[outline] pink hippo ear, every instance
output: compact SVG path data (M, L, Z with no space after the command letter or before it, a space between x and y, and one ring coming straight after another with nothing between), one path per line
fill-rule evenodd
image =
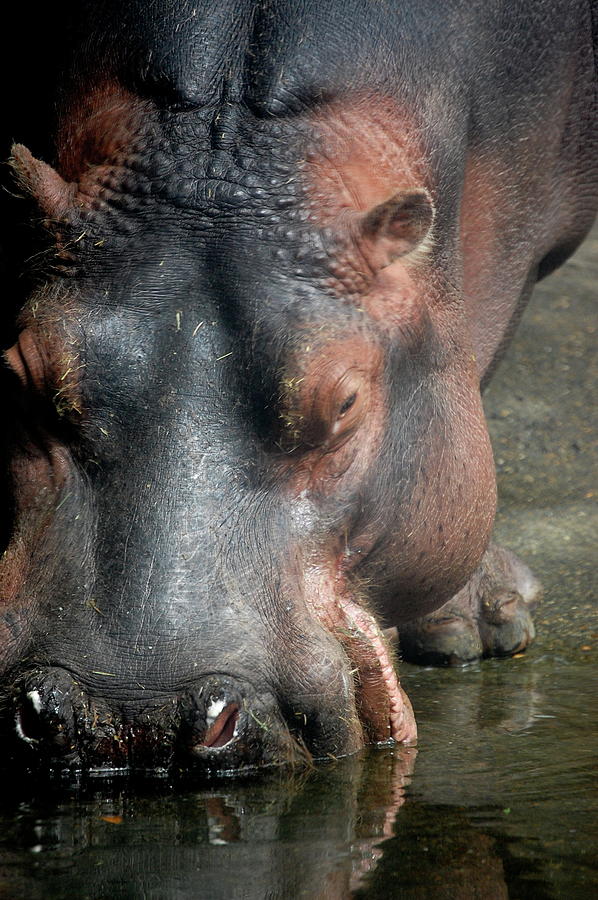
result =
M14 144L11 151L10 165L22 190L32 197L46 216L52 219L66 219L73 208L78 188L77 184L69 184L49 165L40 160L36 159L26 147L20 144Z
M371 209L360 217L358 229L358 239L373 268L379 269L414 251L425 252L426 245L429 240L435 214L435 208L429 192L422 188L400 190L387 200Z

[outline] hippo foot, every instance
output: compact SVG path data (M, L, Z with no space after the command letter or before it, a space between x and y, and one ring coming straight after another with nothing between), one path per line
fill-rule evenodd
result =
M539 601L542 589L540 584L527 566L512 552L495 544L491 544L485 554L479 567L464 588L435 612L406 624L400 628L400 646L403 659L425 665L462 665L483 657L497 657L513 655L525 649L536 634L530 611Z

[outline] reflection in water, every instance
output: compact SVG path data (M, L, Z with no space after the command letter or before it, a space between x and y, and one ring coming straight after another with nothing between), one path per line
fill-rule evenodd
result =
M364 887L353 894L357 898L378 898L399 897L403 900L508 900L509 892L505 878L505 871L499 848L495 838L478 830L471 824L466 813L458 809L415 803L406 806L397 825L397 835L386 846L376 872Z
M124 897L294 898L301 897L343 898L349 896L381 856L380 843L392 836L395 817L404 800L404 785L412 771L416 750L390 750L372 757L354 757L297 778L280 778L256 784L221 783L217 788L195 792L173 793L164 788L159 797L125 786L86 791L66 800L35 801L5 810L0 847L0 896L113 898Z
M420 719L420 743L414 772L415 752L387 748L323 766L296 778L279 774L266 780L223 781L207 789L171 788L167 785L94 784L83 788L25 795L23 785L0 798L0 898L91 898L160 898L281 898L402 898L416 900L585 898L596 895L598 872L596 865L598 806L595 697L598 693L597 666L530 656L521 660L485 664L465 670L424 670L405 667L403 679Z

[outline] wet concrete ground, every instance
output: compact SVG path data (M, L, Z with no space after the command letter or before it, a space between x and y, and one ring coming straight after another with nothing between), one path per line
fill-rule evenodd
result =
M538 286L513 342L486 393L485 401L498 471L499 501L496 538L519 554L540 577L545 588L545 600L536 615L540 648L598 655L598 226L570 262Z

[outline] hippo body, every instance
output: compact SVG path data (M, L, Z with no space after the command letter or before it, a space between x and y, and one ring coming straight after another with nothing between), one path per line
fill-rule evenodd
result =
M7 405L2 443L3 551L0 567L0 708L6 753L63 768L167 770L182 765L207 774L353 752L368 741L415 740L414 716L397 680L382 628L398 626L406 655L440 659L436 637L448 620L455 655L515 652L533 633L526 604L535 591L532 575L511 554L489 544L495 508L495 471L479 394L509 338L535 281L561 263L588 233L598 205L594 5L584 0L317 2L79 0L60 19L27 24L33 49L15 76L2 136L10 163L1 213L5 285L2 395Z

